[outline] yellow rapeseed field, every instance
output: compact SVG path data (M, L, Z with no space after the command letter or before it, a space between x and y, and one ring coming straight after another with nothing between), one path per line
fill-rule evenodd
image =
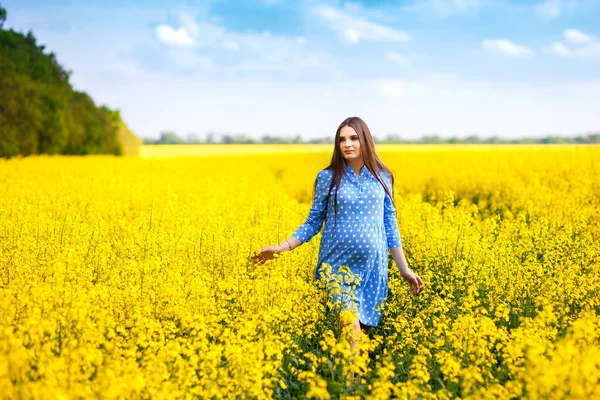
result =
M143 147L140 157L87 156L83 157L40 156L0 160L0 391L2 398L289 398L528 399L600 398L600 146L376 146L380 157L394 173L398 222L409 266L424 279L425 289L413 295L395 267L390 269L390 292L383 320L363 343L364 350L357 359L349 356L349 344L332 315L325 311L326 293L313 279L320 234L294 251L261 265L247 260L260 247L282 243L305 219L311 206L314 178L330 161L332 146L269 146L222 146Z

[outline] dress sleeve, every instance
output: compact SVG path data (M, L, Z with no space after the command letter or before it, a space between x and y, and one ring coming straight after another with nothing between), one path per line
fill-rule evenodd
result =
M326 208L326 204L330 181L329 176L326 170L322 170L317 174L315 192L312 205L308 216L306 220L292 235L300 240L301 244L308 241L320 231L327 212Z
M402 247L402 243L400 234L396 218L396 210L390 197L386 191L384 202L384 224L386 233L387 241L388 248ZM384 173L384 181L386 185L390 191L392 190L391 177L386 173Z

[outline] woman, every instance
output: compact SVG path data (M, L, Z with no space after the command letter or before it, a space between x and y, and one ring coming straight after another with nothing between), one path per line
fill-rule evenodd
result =
M396 220L396 211L393 199L393 175L376 154L371 133L365 122L356 116L343 121L336 131L334 152L329 166L318 173L315 184L313 203L306 221L287 239L281 245L264 247L252 259L260 263L274 258L283 251L290 251L308 241L320 231L324 220L325 226L321 239L315 278L319 280L322 263L330 264L335 274L340 266L348 266L359 280L358 291L355 297L358 314L352 324L354 338L358 338L361 328L367 335L371 327L379 324L388 289L388 247L391 252L403 278L409 283L411 292L418 293L423 286L421 278L408 268ZM351 341L351 351L356 347L358 341Z

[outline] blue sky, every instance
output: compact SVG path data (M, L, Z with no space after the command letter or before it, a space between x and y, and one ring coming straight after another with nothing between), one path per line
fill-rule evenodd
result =
M265 134L288 135L300 134L305 138L333 135L339 123L348 116L362 116L376 137L394 133L410 139L432 134L463 137L468 135L513 137L536 137L554 134L571 136L600 129L600 0L550 0L528 1L490 0L425 0L348 2L305 0L188 1L76 0L0 0L9 15L5 27L25 32L32 30L40 43L56 53L60 64L73 71L71 79L76 89L88 92L96 102L120 109L128 126L141 137L157 137L162 130L173 130L184 137L191 133L204 137L206 133L245 133L258 138Z

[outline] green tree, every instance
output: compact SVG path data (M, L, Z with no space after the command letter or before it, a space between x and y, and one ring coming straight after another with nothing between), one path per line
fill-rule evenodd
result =
M0 28L2 28L7 16L6 10L5 9L1 7L1 3L0 5Z
M98 107L86 93L73 90L69 80L71 72L63 68L58 62L54 53L44 54L45 46L39 45L31 30L26 35L14 31L1 29L6 18L6 11L0 6L0 157L8 157L41 153L50 154L135 154L140 142L124 124L119 114L105 106Z
M163 131L165 132L161 132L160 137L156 142L156 144L184 144L185 140L172 131Z

